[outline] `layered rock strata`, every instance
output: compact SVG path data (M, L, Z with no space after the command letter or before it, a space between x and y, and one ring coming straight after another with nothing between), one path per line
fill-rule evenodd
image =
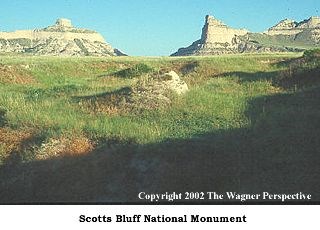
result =
M70 56L113 56L122 55L122 53L116 49L112 48L104 39L101 34L91 30L77 28L73 26L70 20L66 19L58 19L55 25L47 27L43 29L27 30L20 30L13 32L0 32L0 52L9 53L25 53L39 55Z
M247 53L270 52L279 52L302 51L305 47L312 48L320 45L320 17L312 17L301 22L297 22L287 19L283 20L264 33L252 33L245 29L234 29L228 26L211 16L207 15L205 20L205 24L202 30L201 38L185 48L181 48L176 52L170 56L208 55L214 55L234 53Z

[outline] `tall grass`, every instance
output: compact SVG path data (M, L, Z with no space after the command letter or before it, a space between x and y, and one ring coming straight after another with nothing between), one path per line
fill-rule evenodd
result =
M18 200L69 200L103 200L107 193L109 200L126 194L133 195L137 188L176 190L189 188L204 189L223 189L230 184L232 189L245 189L250 192L271 184L273 189L284 188L295 188L296 178L318 169L316 152L319 147L319 82L317 76L319 64L313 56L311 64L298 54L258 54L254 55L232 55L208 57L158 58L129 57L109 58L70 58L11 56L0 56L0 63L10 68L22 69L35 80L22 84L5 81L0 83L0 163L9 167L1 167L1 199ZM173 96L170 106L140 111L120 111L108 113L93 110L85 104L86 100L112 100L102 95L115 94L125 87L134 85L146 75L170 70L176 71L189 87L189 92L180 96ZM292 79L307 84L293 91L285 86L292 84ZM307 184L312 187L315 183L310 179ZM268 183L272 180L277 182L284 178L280 183ZM286 170L293 174L290 179ZM121 198L127 202L129 197ZM124 190L122 181L126 181ZM66 193L69 188L73 193ZM311 68L315 71L306 71Z
M256 81L244 83L236 76L216 77L223 73L230 73L238 71L253 73L257 71L271 71L281 68L271 63L296 56L291 54L285 55L273 55L236 56L180 58L131 58L127 57L118 59L84 58L14 57L2 57L1 62L7 65L30 65L28 71L35 77L36 83L26 85L1 84L0 105L7 110L6 118L10 127L21 128L25 126L49 131L52 135L56 132L74 132L85 133L90 136L98 138L117 138L122 140L133 139L139 143L148 143L171 138L185 138L219 129L227 129L248 126L248 121L244 114L247 101L256 96L275 93L275 91L268 81ZM192 61L199 62L194 70L182 77L189 83L191 89L188 94L175 100L171 108L161 109L154 111L147 111L143 114L110 115L87 113L78 103L74 102L74 97L85 96L92 96L106 92L111 92L119 88L133 84L136 79L125 79L107 74L115 70L127 72L128 65L136 69L135 65L136 61L148 64L139 64L144 71L148 71L152 68L158 69L185 65ZM136 73L129 77L134 78Z

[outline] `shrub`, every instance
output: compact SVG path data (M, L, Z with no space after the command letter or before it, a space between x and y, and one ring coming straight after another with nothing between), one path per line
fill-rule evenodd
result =
M122 70L121 70L116 73L116 77L117 76L125 78L132 78L143 75L144 74L149 73L155 70L151 67L143 63L138 63L140 64L137 64L132 67Z
M316 60L320 58L320 48L316 49L307 50L304 52L303 57L307 59L308 60Z
M2 127L6 125L7 121L6 120L6 116L5 118L6 114L6 110L4 108L0 108L0 127Z
M312 50L306 50L303 55L303 57L295 60L289 63L287 70L281 71L278 78L274 79L274 83L278 86L280 86L286 89L299 89L313 86L319 86L320 82L320 49L314 49Z

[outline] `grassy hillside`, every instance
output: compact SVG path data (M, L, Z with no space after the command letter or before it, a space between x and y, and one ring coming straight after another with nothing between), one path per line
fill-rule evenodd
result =
M254 33L250 33L249 36L249 40L253 42L258 43L265 46L278 47L283 47L301 49L303 50L308 49L312 49L316 48L320 46L319 44L315 44L310 38L310 31L307 30L295 36L283 35L277 35L271 36L264 34Z
M137 191L229 191L250 192L267 190L276 192L319 191L318 179L320 116L319 97L319 61L312 54L301 59L301 54L282 54L233 55L214 57L156 58L123 57L111 58L68 58L13 56L0 56L0 202L27 202L96 201L100 202L127 201L137 201ZM155 75L172 70L176 71L191 89L185 96L173 96L171 105L152 109L140 101L139 110L118 107L125 89L142 81L148 75Z

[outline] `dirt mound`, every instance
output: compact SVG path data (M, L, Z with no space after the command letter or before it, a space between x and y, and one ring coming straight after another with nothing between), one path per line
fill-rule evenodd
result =
M4 128L0 128L0 164L1 164L6 161L13 156L14 153L22 152L24 151L31 146L34 142L33 140L35 136L35 132L32 130L14 130L10 128L6 127L2 127Z
M316 49L312 50L305 51L303 56L288 63L288 68L280 72L279 76L274 82L276 85L286 89L294 90L303 88L319 86L320 84L320 50Z
M39 149L37 151L36 158L37 160L41 160L48 159L54 157L59 157L69 155L81 155L86 154L90 152L94 149L94 143L90 140L87 138L83 136L78 136L80 137L67 137L51 138L41 145Z
M175 96L183 95L188 91L188 87L186 83L180 79L180 78L173 70L171 72L155 76L151 76L147 75L141 78L131 87L127 87L108 93L80 98L79 103L81 107L85 107L86 110L90 112L97 113L115 114L133 112L140 112L146 110L162 108L169 106Z
M12 32L0 32L0 51L6 53L24 53L34 55L68 56L120 56L124 55L122 52L114 48L104 40L103 36L97 32L86 29L74 27L69 19L58 19L55 24L42 29L26 30L19 30Z
M7 83L22 84L26 84L35 83L36 81L31 74L29 74L27 70L30 67L27 65L16 66L6 65L0 64L0 83Z

